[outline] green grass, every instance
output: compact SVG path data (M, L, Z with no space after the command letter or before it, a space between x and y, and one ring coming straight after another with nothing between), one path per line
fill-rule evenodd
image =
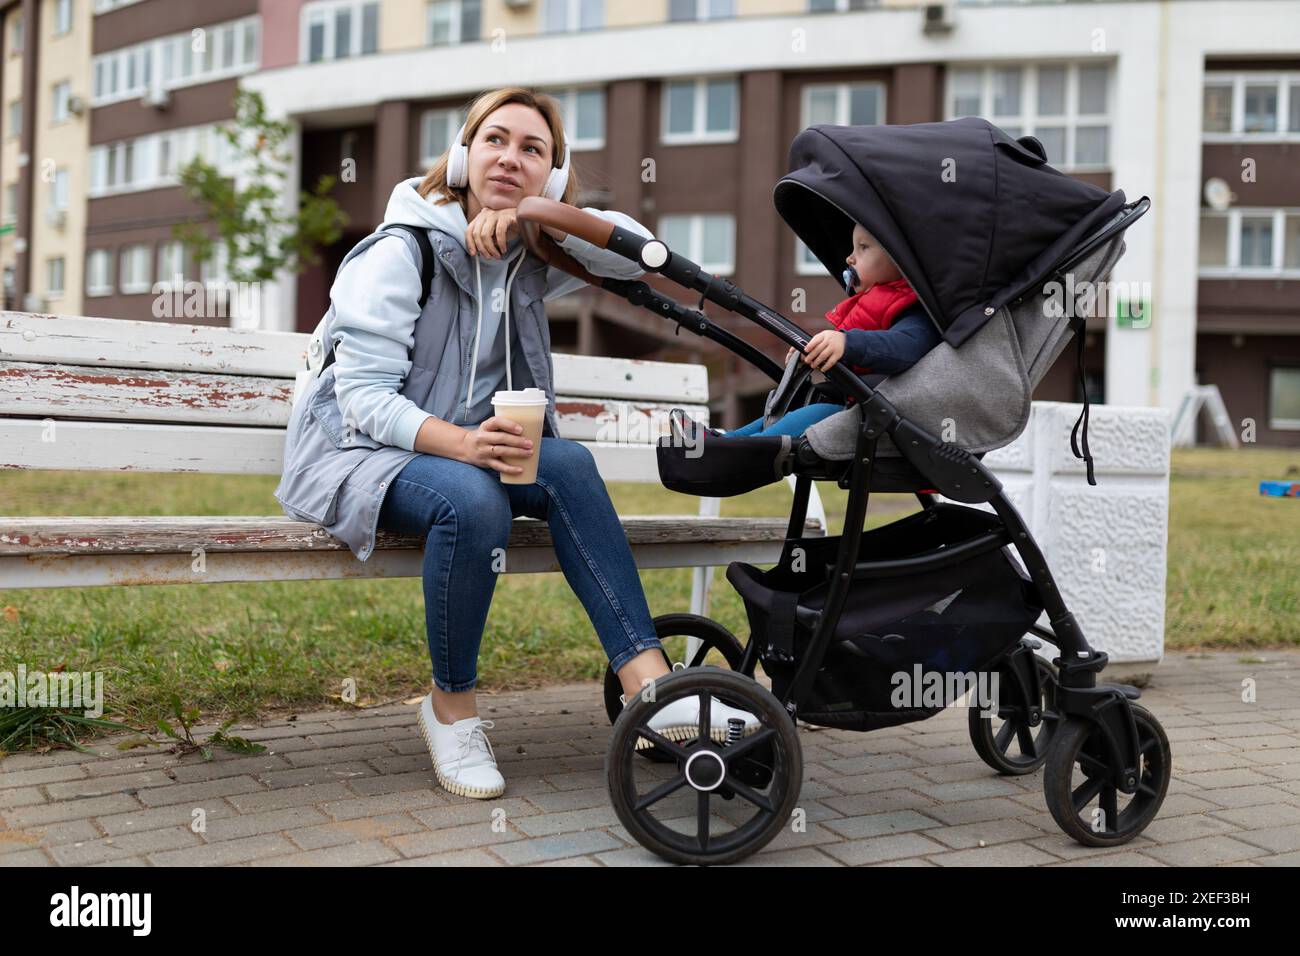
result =
M1176 449L1172 468L1167 596L1166 647L1180 649L1204 647L1234 649L1300 645L1300 500L1260 496L1258 486L1262 479L1300 479L1300 450L1265 449Z
M0 670L25 662L29 671L56 669L105 672L105 715L144 727L167 715L171 693L213 717L257 718L282 709L321 706L340 699L345 678L355 679L359 704L400 699L425 691L430 679L420 581L337 581L0 591ZM1167 646L1248 648L1300 644L1296 621L1300 613L1300 501L1261 498L1257 493L1258 480L1300 474L1300 452L1195 450L1175 452L1170 527ZM515 689L601 676L605 655L580 604L560 574L511 575L499 578L479 662L480 686L486 690ZM280 514L273 477L7 472L0 481L7 513L15 515ZM609 489L619 512L627 514L695 513L699 500L651 485L615 483ZM641 572L652 614L689 610L691 571L684 569ZM788 516L790 493L784 482L723 502L723 515ZM748 630L740 600L718 568L711 593L711 615L744 639ZM914 507L913 498L876 495L868 524L879 525ZM841 530L845 493L826 483L820 485L833 534Z

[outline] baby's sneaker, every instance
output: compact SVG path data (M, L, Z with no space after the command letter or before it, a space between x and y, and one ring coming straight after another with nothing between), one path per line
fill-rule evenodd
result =
M670 740L694 739L698 736L699 722L699 699L696 694L673 701L662 708L646 723L648 727ZM710 706L710 737L720 743L727 739L729 720L735 719L743 722L742 737L754 733L760 725L759 719L751 713L731 707L712 696ZM653 742L643 737L639 737L634 748L640 750L653 746ZM625 710L628 705L625 695L619 695Z
M722 437L726 431L708 427L690 418L682 407L674 407L669 414L669 422L674 443L680 445L691 445L707 437Z
M505 782L497 767L494 755L484 729L494 728L494 723L475 716L462 719L449 725L440 723L433 712L431 693L421 703L418 722L432 758L436 776L441 786L453 794L480 799L496 797L504 792Z

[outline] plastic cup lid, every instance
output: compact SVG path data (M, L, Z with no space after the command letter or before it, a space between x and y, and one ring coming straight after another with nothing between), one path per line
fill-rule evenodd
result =
M524 405L547 404L548 400L545 391L539 388L530 387L521 390L509 391L503 390L495 392L492 400L494 404Z

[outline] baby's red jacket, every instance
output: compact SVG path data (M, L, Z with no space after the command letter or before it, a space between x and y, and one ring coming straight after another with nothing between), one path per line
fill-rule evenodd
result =
M917 301L917 296L904 277L887 283L875 283L863 292L851 296L826 313L825 317L837 330L846 331L850 329L875 330L888 330L896 316ZM870 374L870 369L857 366L849 366L856 374Z

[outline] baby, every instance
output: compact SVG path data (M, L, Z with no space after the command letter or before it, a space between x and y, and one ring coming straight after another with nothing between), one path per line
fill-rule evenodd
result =
M853 249L847 257L845 275L847 290L862 289L825 314L835 328L821 331L811 338L803 354L803 362L824 373L844 359L857 374L881 373L894 375L911 367L941 340L914 292L886 253L862 225L855 224L852 237ZM704 430L710 437L738 437L760 435L801 435L809 426L845 408L844 404L816 403L792 410L764 430L762 417L732 431ZM786 355L786 362L796 350L792 347Z

